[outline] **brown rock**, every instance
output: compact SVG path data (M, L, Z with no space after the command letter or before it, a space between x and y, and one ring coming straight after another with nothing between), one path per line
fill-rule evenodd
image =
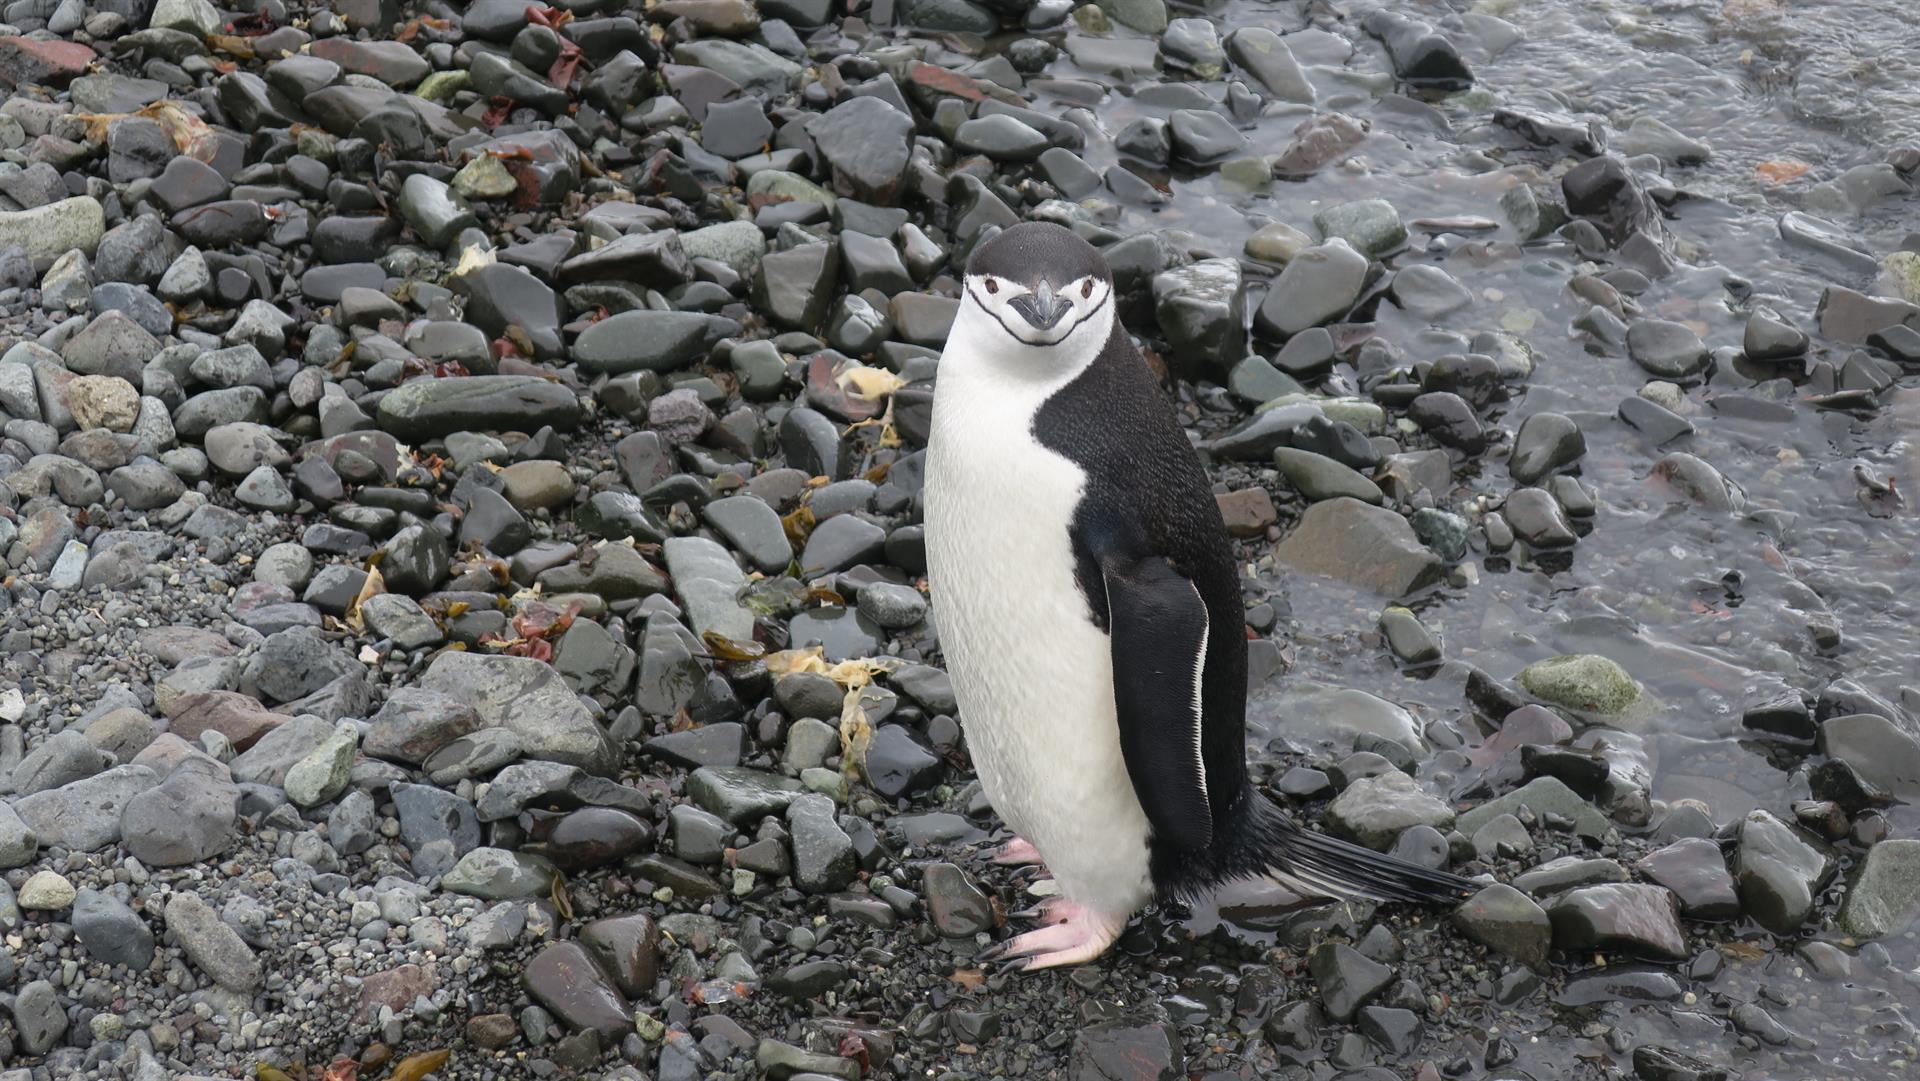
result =
M510 1015L503 1013L493 1013L476 1016L469 1019L465 1027L465 1033L468 1041L480 1047L491 1050L498 1050L511 1044L518 1034L518 1026Z
M1445 571L1443 562L1420 542L1406 519L1393 512L1347 496L1314 503L1274 552L1278 560L1297 571L1336 578L1390 597L1398 597L1436 583Z
M522 978L530 995L574 1031L593 1030L608 1044L617 1044L633 1027L632 1011L627 1001L613 985L609 976L579 942L563 941L547 946L527 964Z
M176 625L153 628L140 632L136 639L140 649L153 654L156 660L165 665L174 666L190 658L212 656L232 656L238 649L218 633L201 628Z
M164 779L184 762L191 760L201 763L205 769L220 781L231 782L231 774L228 766L174 733L161 733L130 759L131 764L147 766Z
M1235 537L1254 537L1262 534L1278 520L1269 492L1261 488L1250 488L1215 496L1228 532Z
M223 734L236 749L243 751L251 747L259 738L288 720L287 716L267 711L256 699L236 692L216 691L183 695L169 707L170 731L188 742L197 741L202 731L213 730Z
M1343 158L1366 140L1368 128L1367 123L1339 113L1329 113L1309 120L1297 129L1288 145L1275 160L1272 171L1277 178L1292 179L1306 177Z
M0 85L10 89L26 84L47 84L62 83L85 73L89 64L98 59L97 54L87 46L71 42L42 40L19 36L0 37Z
M582 929L579 940L610 973L621 990L628 995L638 997L651 992L656 976L660 933L654 921L643 912L630 915L596 920Z
M395 968L366 977L361 986L361 1004L357 1023L364 1024L376 1020L382 1007L388 1007L397 1013L403 1011L418 998L433 992L435 981L430 971L415 964L404 964Z

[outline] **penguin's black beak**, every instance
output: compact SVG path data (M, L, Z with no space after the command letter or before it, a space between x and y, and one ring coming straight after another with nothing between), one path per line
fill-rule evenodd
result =
M1050 283L1042 281L1036 290L1010 300L1007 305L1018 313L1035 329L1044 331L1053 328L1073 307L1071 300L1055 294Z

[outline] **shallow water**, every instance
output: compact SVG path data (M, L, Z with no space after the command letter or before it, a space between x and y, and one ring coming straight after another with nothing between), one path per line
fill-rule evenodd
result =
M1809 694L1843 675L1910 709L1920 704L1920 516L1912 505L1883 518L1868 512L1856 466L1920 490L1920 375L1909 372L1873 412L1850 414L1810 406L1802 369L1749 371L1724 364L1687 398L1696 432L1656 449L1613 412L1649 378L1624 355L1593 352L1571 325L1590 306L1566 287L1581 258L1564 243L1520 246L1507 226L1472 237L1421 231L1389 263L1442 265L1477 296L1430 330L1383 304L1375 329L1408 365L1464 350L1465 339L1488 328L1516 332L1534 353L1535 373L1493 424L1511 434L1529 413L1549 409L1578 419L1589 445L1579 476L1598 507L1591 529L1558 565L1533 565L1480 551L1467 558L1476 573L1434 591L1417 606L1449 656L1508 679L1529 662L1564 652L1597 652L1621 662L1663 705L1642 721L1656 800L1699 799L1722 824L1760 807L1790 820L1792 800L1807 797L1803 753L1753 738L1740 724L1748 696L1784 686ZM1691 323L1711 348L1738 347L1748 310L1763 302L1811 332L1821 289L1834 283L1872 293L1875 276L1782 239L1778 216L1803 209L1837 223L1874 255L1920 244L1920 196L1899 193L1860 214L1818 185L1920 138L1920 41L1903 0L1625 4L1584 0L1491 0L1470 9L1506 18L1524 37L1496 54L1462 44L1477 76L1475 89L1418 107L1379 104L1349 73L1386 69L1379 47L1356 30L1366 5L1233 2L1207 11L1222 28L1334 26L1359 46L1345 70L1309 69L1323 101L1375 124L1358 155L1307 180L1249 192L1218 176L1170 179L1171 200L1157 209L1127 208L1118 226L1179 227L1225 255L1238 255L1248 232L1271 219L1306 229L1316 208L1359 198L1387 198L1407 220L1465 215L1501 220L1497 198L1520 176L1556 175L1577 158L1535 147L1488 121L1496 103L1602 119L1617 139L1636 116L1654 116L1712 146L1708 163L1664 170L1679 191L1663 223L1680 266L1635 299L1643 313ZM1521 1011L1536 1029L1506 1033L1520 1055L1500 1076L1603 1076L1602 1061L1632 1067L1584 1027L1601 1017L1631 1038L1684 1049L1752 1076L1890 1078L1910 1069L1920 947L1912 933L1855 953L1851 979L1821 982L1787 945L1749 956L1736 944L1718 976L1690 984L1689 1002ZM1382 599L1268 570L1262 580L1291 616L1292 665L1254 693L1254 732L1292 730L1285 712L1308 681L1368 691L1479 740L1458 666L1433 673L1400 673L1374 631ZM1746 512L1724 515L1672 500L1652 466L1671 449L1700 456L1746 490ZM1742 1046L1725 1021L1731 1005L1759 1001L1816 1047ZM1473 463L1456 456L1454 508L1512 490L1500 445ZM1261 119L1250 152L1276 153L1308 109ZM1153 107L1114 93L1092 107L1108 133ZM1887 816L1895 837L1920 829L1920 808L1894 807ZM1438 23L1448 6L1395 2L1386 6ZM1816 646L1814 624L1838 626L1838 645ZM1116 157L1095 139L1085 154L1098 168ZM1768 942L1757 928L1737 926L1723 937ZM1797 169L1805 175L1777 184L1764 176ZM1425 783L1445 792L1430 763ZM1449 22L1456 42L1475 38Z

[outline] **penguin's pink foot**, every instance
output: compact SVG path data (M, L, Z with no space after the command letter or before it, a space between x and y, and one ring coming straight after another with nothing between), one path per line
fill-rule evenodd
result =
M1010 918L1036 920L1043 926L1064 922L1069 915L1064 897L1056 895L1041 898L1038 902L1028 909L1009 913Z
M1030 842L1016 836L997 849L992 858L992 862L1005 866L1036 865L1044 863L1040 854Z
M1016 971L1032 971L1051 967L1081 964L1098 958L1110 947L1126 924L1128 915L1105 913L1065 898L1055 898L1053 904L1045 906L1049 925L990 947L979 955L983 962L1005 961Z

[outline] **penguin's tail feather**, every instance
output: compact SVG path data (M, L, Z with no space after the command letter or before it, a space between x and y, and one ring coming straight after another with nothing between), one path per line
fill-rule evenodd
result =
M1253 876L1267 878L1305 895L1432 905L1456 904L1476 894L1483 884L1450 873L1421 866L1300 827L1266 799L1256 794L1250 802L1248 845L1241 850L1251 857Z

